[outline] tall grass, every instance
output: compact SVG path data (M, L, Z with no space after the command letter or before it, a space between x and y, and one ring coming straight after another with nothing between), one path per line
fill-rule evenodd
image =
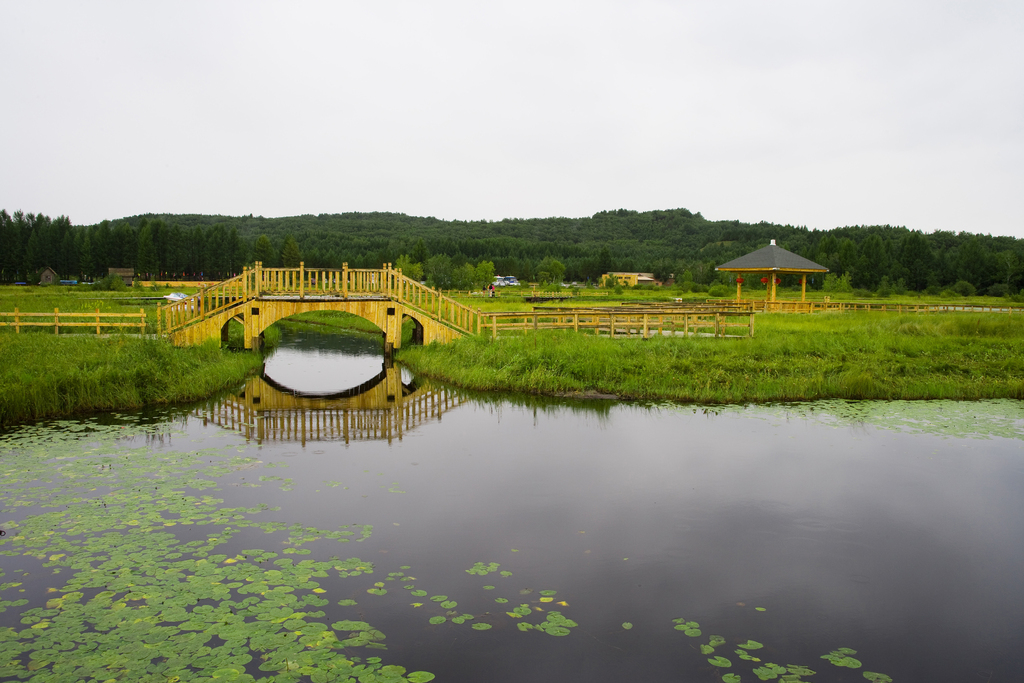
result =
M166 341L118 335L107 338L88 337L83 335L56 338L52 335L1 333L0 355L5 360L0 368L0 425L52 416L62 416L85 411L130 409L146 405L197 400L242 381L246 375L259 369L263 358L257 353L234 353L219 349L216 342L188 348L175 348Z
M756 324L757 336L752 339L677 338L611 339L567 332L543 331L537 335L499 337L496 341L468 336L448 345L401 349L399 359L416 372L470 388L557 394L608 394L637 399L667 399L703 402L739 402L833 398L866 399L992 398L1001 397L1024 398L1024 319L982 314L911 315L862 313L809 315L758 315Z

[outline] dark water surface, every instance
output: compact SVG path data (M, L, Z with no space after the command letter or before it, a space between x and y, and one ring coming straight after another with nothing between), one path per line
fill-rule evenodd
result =
M311 421L312 404L280 403L279 410L297 423L349 425L287 439L215 424L216 406L202 406L188 416L119 416L22 428L0 438L0 465L16 462L14 454L41 450L60 431L62 460L36 459L40 474L2 492L5 555L2 600L29 600L0 614L0 626L30 631L21 614L46 602L77 570L51 574L56 559L24 550L32 517L94 504L111 490L101 487L39 508L40 491L60 489L70 460L100 463L111 447L160 455L200 451L202 467L228 456L256 459L205 477L217 486L192 495L221 499L220 508L281 507L250 516L307 530L354 530L354 536L295 544L293 532L240 528L213 551L230 557L260 547L296 561L359 557L374 573L345 577L333 569L318 579L324 623L364 620L387 635L385 651L352 646L341 653L434 673L439 681L719 681L726 673L757 682L753 669L768 662L812 668L799 681L864 681L864 671L881 672L896 681L1024 681L1024 412L1019 402L821 403L793 406L704 408L471 396L404 376L402 386L334 401ZM383 373L378 343L290 333L265 370L276 383L300 392L340 393ZM218 529L196 523L152 528L184 542L215 537ZM568 636L519 629L518 622L542 623L553 608L569 619ZM286 680L329 680L307 674L260 671L258 659L220 678L240 681L239 671ZM94 444L96 436L68 431L107 423L138 436ZM861 668L838 667L821 658L840 648L855 649ZM743 661L735 652L749 638L765 646L745 651L762 662ZM699 622L699 637L675 629L674 618ZM355 429L359 419L387 426L387 434ZM713 634L726 639L711 655L699 651ZM483 576L466 572L477 563L501 565ZM325 350L334 344L360 347L344 355ZM458 603L448 609L429 599L437 594ZM236 408L241 422L265 419ZM714 655L729 659L728 669L709 664ZM253 411L277 401L264 392ZM450 617L468 613L475 618L456 625ZM525 603L529 617L506 614ZM141 680L129 671L119 680Z

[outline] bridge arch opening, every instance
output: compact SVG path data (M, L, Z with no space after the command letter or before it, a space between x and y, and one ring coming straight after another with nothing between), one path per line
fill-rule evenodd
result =
M406 320L411 321L411 334L410 343L418 345L422 345L424 341L424 326L422 322L415 317L406 313L403 317L403 338L404 336L404 329Z

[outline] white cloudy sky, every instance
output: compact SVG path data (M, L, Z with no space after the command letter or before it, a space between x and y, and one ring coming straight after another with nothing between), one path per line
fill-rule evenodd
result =
M354 211L392 211L459 219L583 215L621 207L639 210L685 207L714 219L765 220L825 229L841 225L888 223L919 229L1024 234L1024 2L766 0L471 2L61 2L0 0L0 150L0 208L68 215L77 225L144 212L286 215Z

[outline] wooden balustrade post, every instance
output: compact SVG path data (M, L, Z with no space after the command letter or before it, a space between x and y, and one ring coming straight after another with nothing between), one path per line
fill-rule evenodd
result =
M649 314L645 313L643 316L643 338L646 339L648 338L649 322Z
M20 333L20 320L19 311L18 307L15 307L14 312L14 321L16 333Z
M347 262L344 262L342 268L342 294L343 298L347 298L348 294L348 266Z
M55 307L54 312L55 319L54 320L55 331L55 335L59 335L59 309Z
M140 321L139 325L140 329L140 337L145 335L145 324L146 315L144 309L140 307Z
M299 273L299 299L304 298L304 283L305 275L304 262L300 260Z
M95 311L96 315L96 334L99 335L100 333L100 309L96 307Z

